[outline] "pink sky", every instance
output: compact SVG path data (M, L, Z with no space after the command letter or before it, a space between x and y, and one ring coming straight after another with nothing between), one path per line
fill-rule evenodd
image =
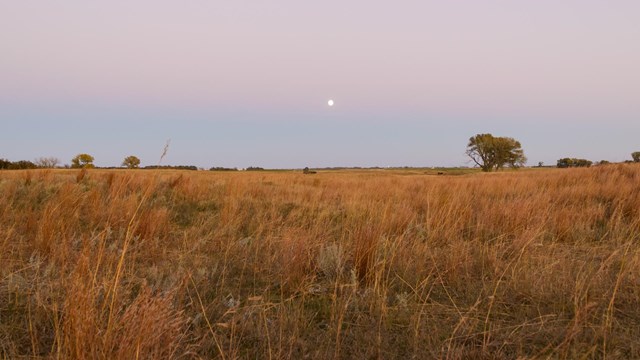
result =
M367 122L370 115L380 114L377 121L390 122L455 119L466 132L459 137L469 138L481 119L518 122L525 134L529 123L556 124L616 124L620 127L639 131L640 115L640 1L558 1L407 1L401 2L343 1L90 1L71 0L54 2L22 0L0 2L0 114L5 122L19 122L27 109L41 108L40 120L50 115L66 127L62 114L76 107L89 105L117 109L162 109L209 114L213 122L223 113L251 111L254 121L282 121L301 114L322 114L327 98L334 98L342 121ZM540 158L553 159L557 155L541 153ZM448 162L455 163L459 157L457 153Z

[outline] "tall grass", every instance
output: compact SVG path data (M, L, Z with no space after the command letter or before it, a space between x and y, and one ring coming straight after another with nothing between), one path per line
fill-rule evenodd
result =
M117 358L436 358L459 359L508 358L639 358L640 350L640 166L618 165L586 169L546 170L448 176L375 172L326 172L311 176L294 173L217 173L162 171L0 171L0 358L112 359Z

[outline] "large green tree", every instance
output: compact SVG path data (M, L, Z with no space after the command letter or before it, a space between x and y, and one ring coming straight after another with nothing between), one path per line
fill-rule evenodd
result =
M139 168L139 166L141 162L139 158L135 156L132 155L125 158L122 163L122 166L126 167L130 169L134 169Z
M632 156L633 161L636 162L640 162L640 151L636 151L631 154Z
M94 157L88 154L79 154L74 157L71 161L71 167L74 168L92 168L94 167L93 163L94 159Z
M477 165L485 172L497 170L507 166L517 168L524 165L527 161L520 143L513 138L505 137L496 137L491 134L478 134L470 138L467 146L466 153L472 160Z

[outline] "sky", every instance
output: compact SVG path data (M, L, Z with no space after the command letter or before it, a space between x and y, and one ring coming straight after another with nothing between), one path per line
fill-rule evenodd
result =
M530 164L553 164L561 157L578 157L592 160L624 161L640 146L640 0L543 0L299 1L135 0L85 1L0 0L0 158L19 160L53 156L68 164L77 153L93 154L97 166L118 166L127 155L137 155L144 165L158 165L166 140L171 141L164 165L287 168L343 166L472 166L464 153L469 137L482 132L519 139Z

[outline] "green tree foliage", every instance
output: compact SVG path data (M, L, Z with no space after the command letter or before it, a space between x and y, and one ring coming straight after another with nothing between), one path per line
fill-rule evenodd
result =
M557 167L559 168L580 167L589 167L592 165L592 161L584 159L570 158L562 158L557 161Z
M640 162L640 151L635 151L637 152L633 152L631 155L634 162Z
M466 153L472 160L476 164L484 171L487 172L504 168L506 166L517 168L524 165L527 161L520 143L513 138L505 137L496 137L491 134L478 134L469 139L467 147Z
M88 154L79 154L74 157L71 161L71 167L74 168L94 168L94 163L93 165L94 157Z
M122 161L122 166L126 167L130 169L135 169L139 168L141 162L139 158L135 156L131 155L132 156L128 156Z

